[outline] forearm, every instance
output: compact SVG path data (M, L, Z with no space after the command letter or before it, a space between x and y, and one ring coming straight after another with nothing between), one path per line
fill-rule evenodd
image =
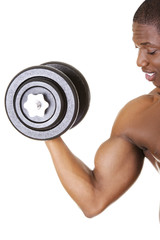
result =
M50 140L45 142L49 150L58 175L61 182L64 187L69 194L77 204L78 204L85 214L88 210L89 206L93 206L93 199L95 199L95 190L94 185L95 181L93 173L89 168L70 151L61 138Z

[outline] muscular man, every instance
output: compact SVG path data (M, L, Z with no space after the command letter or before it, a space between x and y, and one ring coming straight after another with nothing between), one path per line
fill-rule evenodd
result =
M95 166L93 170L89 169L82 161L75 156L71 152L60 137L46 142L48 148L52 157L58 175L64 187L70 195L79 206L87 217L93 217L101 212L113 202L119 198L135 181L138 177L141 171L143 165L144 157L148 158L157 170L160 166L160 0L146 0L139 8L135 14L133 20L133 41L138 51L137 64L145 74L145 78L154 84L156 88L150 93L137 98L129 102L119 113L113 125L110 138L103 143L99 148L95 156Z

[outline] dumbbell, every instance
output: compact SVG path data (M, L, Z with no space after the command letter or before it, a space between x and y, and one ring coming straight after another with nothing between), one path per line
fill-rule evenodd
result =
M17 130L24 135L30 138L40 140L47 140L55 138L61 135L81 122L88 110L90 101L90 91L87 82L82 74L77 69L70 65L62 62L49 62L41 65L28 68L17 74L10 83L7 89L5 97L5 104L6 112L10 121Z

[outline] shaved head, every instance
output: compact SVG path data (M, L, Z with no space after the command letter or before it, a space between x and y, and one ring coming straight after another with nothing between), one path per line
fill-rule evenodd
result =
M159 34L160 34L160 0L145 0L140 6L136 12L133 18L133 21L138 23L141 24L152 25L156 27Z

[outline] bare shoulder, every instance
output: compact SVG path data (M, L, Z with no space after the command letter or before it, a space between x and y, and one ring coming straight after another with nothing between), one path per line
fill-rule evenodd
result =
M160 96L157 88L145 95L143 95L132 100L125 105L118 114L113 126L112 131L112 135L128 135L130 131L134 135L133 131L137 130L144 125L144 121L145 123L147 118L148 119L152 120L153 116L157 111L157 104L158 104L160 108ZM160 111L159 114L160 116Z
M112 129L111 137L120 137L130 142L139 149L141 149L146 157L150 160L155 167L159 164L160 168L160 163L155 163L158 158L160 161L160 89L156 88L148 94L137 98L131 101L125 105L119 113L116 119Z

